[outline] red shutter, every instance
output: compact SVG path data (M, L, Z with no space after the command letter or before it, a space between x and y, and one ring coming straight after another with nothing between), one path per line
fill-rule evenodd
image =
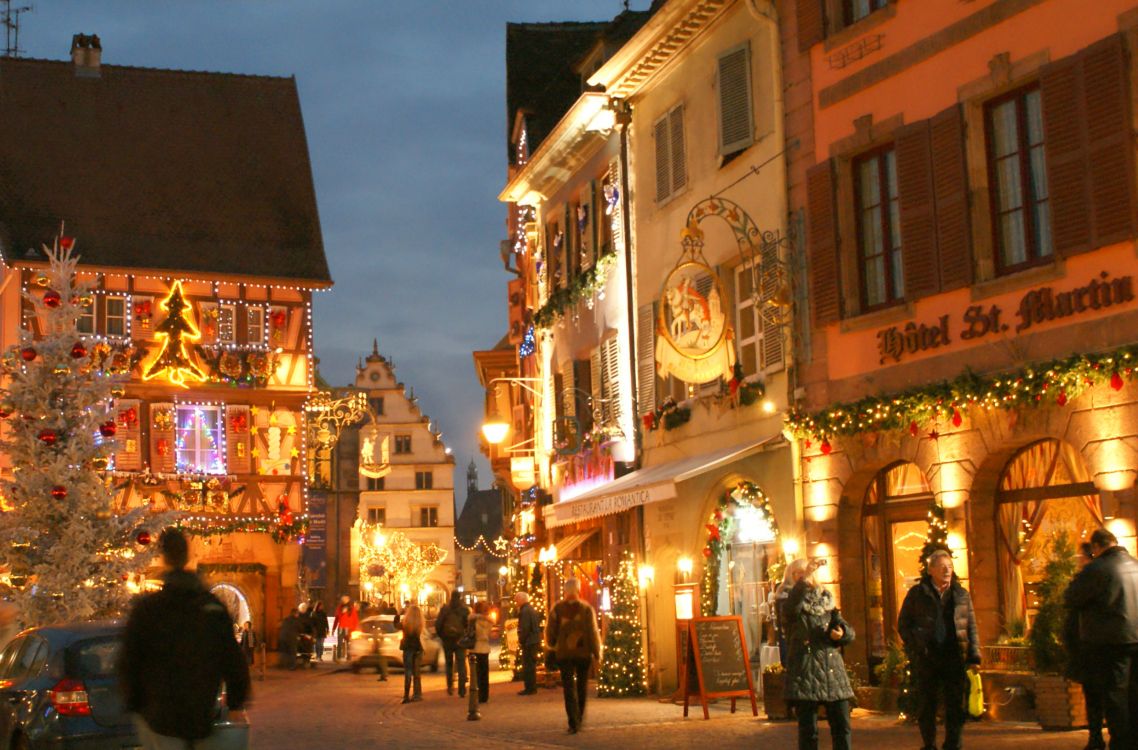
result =
M797 20L798 46L800 52L807 52L814 44L823 41L825 34L824 0L796 0Z
M173 403L154 403L149 406L150 434L150 465L153 473L174 473L176 464L175 447L175 435L176 411Z
M973 271L964 124L961 105L954 105L932 118L930 126L934 198L935 205L937 250L940 264L941 288L946 291L970 285L973 278Z
M932 171L930 125L927 119L898 129L895 143L904 284L904 297L909 300L914 300L939 290L939 281Z
M1081 104L1083 100L1079 58L1078 54L1045 66L1041 74L1041 92L1050 211L1054 249L1060 256L1088 251L1091 247L1091 217L1087 182L1088 178L1085 127Z
M142 467L142 449L140 440L141 430L141 401L134 399L119 399L115 403L112 415L116 424L116 448L114 454L114 470L119 471L139 471Z
M810 287L814 325L820 327L836 322L841 316L839 277L837 220L835 209L835 181L832 161L828 160L809 169L807 173L808 239L810 270Z
M1087 160L1093 227L1092 246L1099 247L1128 239L1135 234L1134 150L1128 92L1127 57L1121 35L1113 35L1081 52L1087 143Z
M248 406L240 405L227 405L225 409L227 456L227 463L229 474L244 474L252 471L250 437L250 429L253 419Z

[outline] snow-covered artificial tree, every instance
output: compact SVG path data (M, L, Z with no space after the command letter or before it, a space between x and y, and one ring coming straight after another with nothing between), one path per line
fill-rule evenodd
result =
M38 319L39 337L25 330L22 343L3 354L4 383L0 395L0 415L5 423L0 447L10 460L11 475L2 482L3 504L0 514L0 555L10 572L11 593L25 626L112 616L123 611L131 594L126 581L146 568L157 546L149 543L169 518L149 514L145 507L118 513L112 507L112 491L107 472L116 425L112 414L113 396L121 393L123 376L112 376L92 360L93 351L77 332L78 318L91 301L89 290L75 286L77 261L73 241L63 237L46 251L50 264L26 294L29 324Z

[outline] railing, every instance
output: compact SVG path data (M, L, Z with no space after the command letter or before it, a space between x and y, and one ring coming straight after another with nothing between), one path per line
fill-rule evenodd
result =
M1034 661L1031 649L1025 646L994 645L981 647L982 667L987 670L1008 672L1033 671L1034 667Z

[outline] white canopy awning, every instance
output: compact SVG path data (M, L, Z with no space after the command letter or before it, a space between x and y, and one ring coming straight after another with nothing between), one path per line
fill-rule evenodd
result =
M546 508L544 513L547 526L554 527L582 520L616 513L641 505L677 497L677 484L754 454L770 443L782 439L781 433L763 439L711 452L683 458L644 468L589 491L571 500L558 502Z

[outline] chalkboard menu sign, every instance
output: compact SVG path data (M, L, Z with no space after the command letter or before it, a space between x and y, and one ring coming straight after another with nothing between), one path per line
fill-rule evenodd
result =
M708 698L731 697L731 711L734 712L736 697L750 697L753 713L757 717L757 705L741 618L737 616L694 617L688 624L683 672L681 683L684 687L684 716L688 715L689 700L692 695L699 695L705 719L709 718Z

